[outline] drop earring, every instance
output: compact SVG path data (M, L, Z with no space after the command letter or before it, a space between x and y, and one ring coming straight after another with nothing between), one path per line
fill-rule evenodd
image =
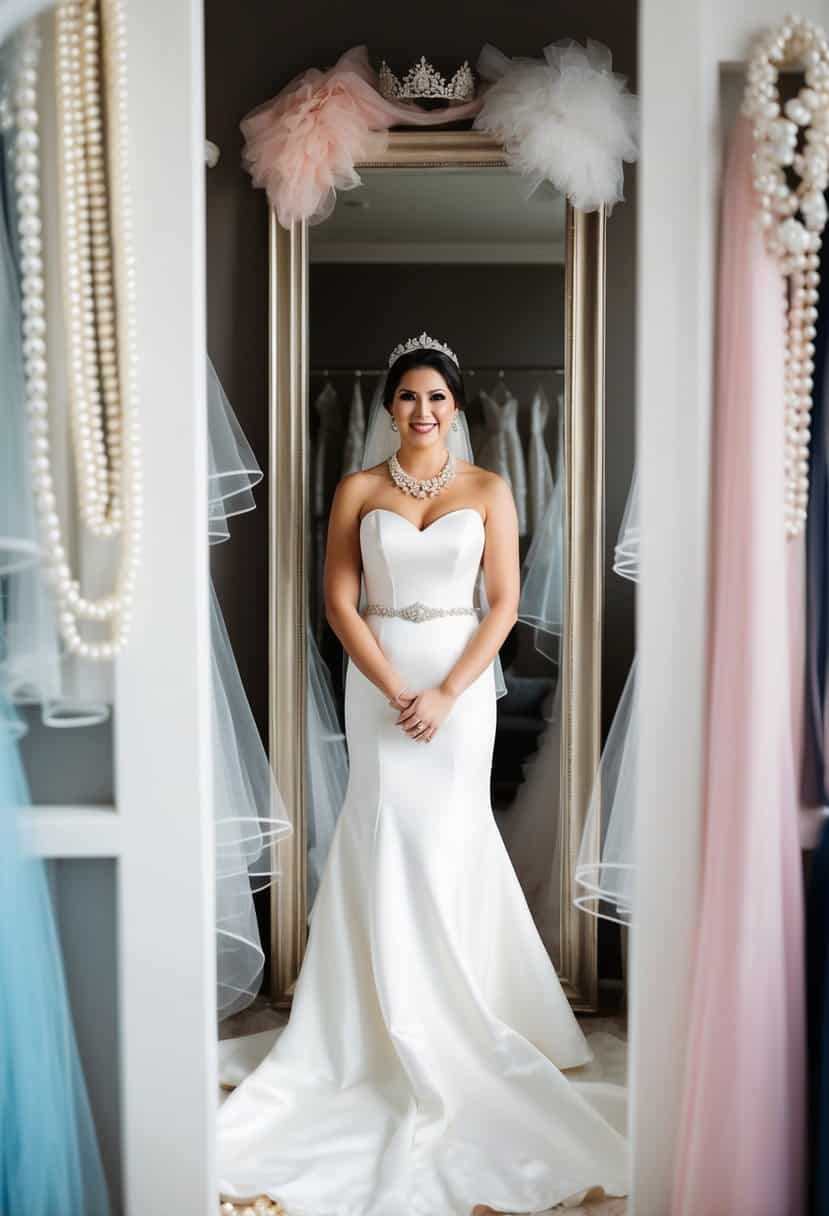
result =
M398 427L395 419L391 416L390 423L390 427L392 431L398 431Z
M458 429L457 416L457 410L453 416L451 425L453 430L457 432L459 428Z

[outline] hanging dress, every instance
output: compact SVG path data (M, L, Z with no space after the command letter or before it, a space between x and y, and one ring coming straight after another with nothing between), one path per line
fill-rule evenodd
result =
M527 533L527 480L524 456L518 429L518 400L509 390L499 385L495 391L504 393L504 403L497 401L494 395L481 391L480 396L486 429L484 439L475 461L479 466L497 473L507 481L512 491L517 511L519 536Z
M741 114L732 133L722 189L713 444L712 545L701 886L691 990L685 1076L674 1175L672 1215L734 1211L770 1216L803 1211L805 1071L803 909L797 815L799 775L793 753L787 573L783 478L784 318L780 268L765 248L753 191L751 121Z
M542 521L547 504L553 491L553 475L544 435L550 412L550 403L540 384L534 393L530 407L530 433L527 464L527 531L533 536Z
M309 614L316 640L320 643L326 623L323 586L324 563L330 505L340 477L344 435L339 399L333 384L327 381L313 402L318 421L312 454L311 505L314 554L313 580L310 589Z
M561 637L563 630L564 592L564 525L565 505L563 467L563 410L559 409L555 481L542 518L535 530L530 546L522 566L518 619L534 627L536 648L553 662L558 663Z
M345 476L362 468L362 458L365 441L366 420L360 373L355 374L351 403L347 421L341 476Z

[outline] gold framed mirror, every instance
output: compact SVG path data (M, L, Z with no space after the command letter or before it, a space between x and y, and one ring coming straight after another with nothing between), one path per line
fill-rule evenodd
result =
M555 339L563 353L563 366L544 368L544 372L562 373L562 474L565 506L563 632L558 657L561 699L558 786L551 796L550 814L558 813L556 857L557 943L552 954L564 989L576 1010L595 1010L598 996L597 922L573 904L573 875L600 752L601 662L604 546L604 458L605 212L577 213L561 199L561 246L555 257L562 288L562 331ZM270 483L269 487L270 753L277 780L295 831L277 846L280 875L271 903L271 998L279 1006L289 1002L305 949L308 907L306 727L307 635L310 620L309 585L316 556L310 520L311 383L309 270L312 232L321 234L331 220L311 231L304 223L283 229L270 211ZM442 197L444 184L434 174L452 173L479 197L498 198L500 185L518 191L518 178L509 171L501 145L481 132L415 131L392 132L385 156L359 168L387 185L389 170L408 173L407 181L430 183L430 197ZM328 259L347 262L352 256L326 235ZM529 264L540 257L535 232L524 256ZM384 238L394 244L394 222L386 216ZM382 260L376 252L363 241L364 259ZM428 258L442 259L433 241ZM459 218L468 227L468 213Z

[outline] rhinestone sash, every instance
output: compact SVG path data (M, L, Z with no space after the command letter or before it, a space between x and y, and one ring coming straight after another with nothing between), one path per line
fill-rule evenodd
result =
M388 617L397 617L417 623L442 617L468 615L477 616L476 609L471 606L433 607L417 601L399 608L393 608L380 604L367 604L364 610L364 615L376 615Z

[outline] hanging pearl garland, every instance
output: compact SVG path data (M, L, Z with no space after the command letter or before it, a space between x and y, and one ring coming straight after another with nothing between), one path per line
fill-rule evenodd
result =
M63 270L69 306L66 313L68 349L76 354L69 363L68 374L80 516L93 535L110 536L120 531L120 403L105 156L100 96L100 36L97 0L70 1L60 6L58 17L58 111L60 130L61 207ZM101 401L106 401L106 430Z
M807 519L810 427L819 277L819 253L828 213L824 194L829 184L829 43L818 26L797 16L788 16L779 27L762 33L749 61L743 111L752 119L755 145L753 175L768 250L778 259L783 275L784 307L786 311L784 431L785 526L788 538L802 534ZM782 66L803 64L806 85L781 109L777 77ZM801 179L794 189L787 179L787 168ZM804 136L802 151L797 148L801 128Z
M121 0L105 0L107 78L110 83L109 156L113 210L120 220L115 251L120 303L116 343L114 295L109 252L109 224L103 199L106 192L103 145L89 157L93 207L85 173L71 174L79 166L77 87L66 78L78 77L78 4L69 0L57 6L58 70L65 152L61 164L61 198L65 221L66 265L71 277L64 309L70 319L67 356L74 388L93 382L97 349L107 408L107 444L94 395L72 394L72 427L84 521L102 536L121 530L119 562L114 593L97 600L86 599L71 572L62 538L51 468L48 405L48 377L40 207L40 168L36 85L41 43L33 23L23 35L21 78L14 97L17 214L21 245L23 340L26 406L31 440L33 486L39 518L44 561L57 598L59 630L69 652L94 660L109 660L123 648L129 632L132 598L139 558L142 515L142 476L137 399L133 245L128 173L125 17ZM83 122L94 137L102 128L97 91L97 12L85 25L86 63L95 54L96 66L87 70L82 109ZM109 621L110 639L92 642L81 637L79 620ZM89 214L95 224L93 270L80 216ZM97 293L97 332L90 327L90 282ZM75 321L82 306L85 311L78 329Z

